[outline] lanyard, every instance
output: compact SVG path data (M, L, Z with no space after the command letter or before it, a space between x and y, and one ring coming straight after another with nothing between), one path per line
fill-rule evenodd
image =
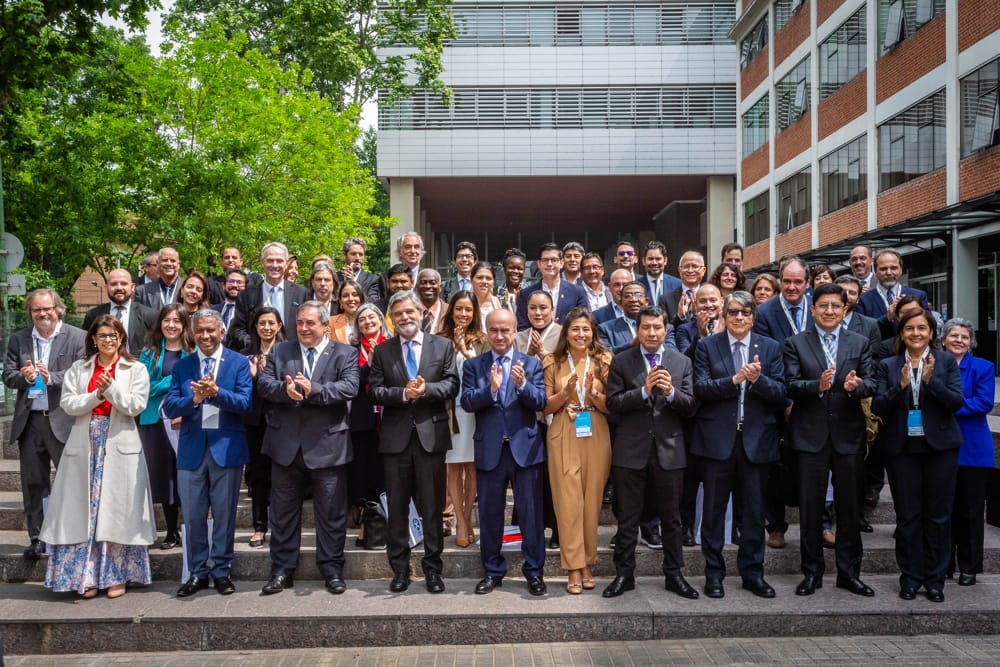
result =
M907 359L907 365L908 369L911 373L911 377L910 387L914 409L919 409L920 384L922 377L926 353L921 355L916 371L916 377L912 376L913 369L909 362L909 356Z
M786 302L783 297L779 297L780 304L789 323L794 334L801 333L802 329L800 322L795 322L792 317ZM806 306L805 299L803 299L799 306L802 311L800 318L804 319Z
M585 364L583 372L583 380L577 375L577 382L576 391L578 398L578 405L582 407L585 405L586 391L586 378L589 373L590 367L590 357L588 353L585 357ZM576 370L575 365L571 365L574 374L576 374ZM571 362L573 357L569 357Z

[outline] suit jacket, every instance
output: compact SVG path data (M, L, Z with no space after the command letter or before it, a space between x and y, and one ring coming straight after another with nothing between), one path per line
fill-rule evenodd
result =
M580 306L589 309L589 302L583 288L575 284L560 279L558 302L555 306L553 319L558 323L562 324L567 314L574 308ZM531 327L527 314L527 303L531 294L542 289L543 283L539 282L522 288L517 298L517 327L518 331Z
M547 400L541 363L535 358L514 350L512 365L523 363L525 374L525 383L519 390L510 378L505 388L494 401L491 391L490 375L494 353L490 350L466 362L463 366L461 405L463 409L476 414L476 426L474 435L475 463L478 469L488 471L495 469L501 458L503 436L509 437L512 455L519 466L526 467L546 461L544 442L540 434L536 413L544 409Z
M631 346L635 336L627 321L623 317L619 317L612 320L601 323L598 327L598 333L604 345L615 354L627 349Z
M660 295L664 295L682 287L682 283L679 278L662 272L661 276ZM652 294L652 287L648 275L641 275L635 279L642 284L646 291L648 300L650 304L658 303L658 299L654 300Z
M405 450L409 442L411 431L416 430L421 446L429 453L442 453L451 448L451 432L447 406L459 392L460 384L452 342L436 335L424 334L418 372L426 384L426 393L414 401L404 401L404 388L409 380L404 361L400 336L395 336L375 347L370 363L369 396L374 404L383 406L379 453L399 453Z
M287 395L285 378L306 371L299 342L283 342L276 345L268 356L267 364L258 380L257 389L263 399L271 403L262 451L282 467L292 465L300 449L306 468L314 469L345 465L353 459L349 427L349 404L358 392L359 382L358 353L356 348L330 340L322 353L315 359L313 371L310 377L311 391L302 401L295 401Z
M737 370L734 365L728 334L724 331L705 338L696 346L694 368L694 393L699 402L690 450L693 454L721 461L729 459L735 448L740 387L731 381ZM786 396L781 346L777 342L752 332L745 356L749 363L758 355L761 365L761 375L755 383L747 382L744 394L742 442L748 459L757 464L779 461L779 434L777 414L785 405Z
M164 304L162 300L162 289L165 284L160 277L155 281L147 282L137 287L132 299L154 310L158 313ZM173 287L175 292L180 288L182 280L179 275L175 280Z
M236 311L234 315L226 337L227 346L237 350L244 350L249 348L251 341L249 327L258 309L265 305L261 283L255 288L249 288L240 293L236 301ZM307 292L305 288L285 280L283 284L283 304L282 323L284 327L284 334L287 341L295 342L297 338L295 320L298 306L307 300Z
M679 304L685 292L685 288L682 282L669 290L665 290L661 295L657 305L668 313L668 321L674 324L675 327L680 325L683 321L679 316ZM691 319L691 315L693 311L689 309L687 319Z
M785 314L779 295L759 306L753 329L755 333L771 338L781 344L789 337L796 334ZM799 304L805 309L805 327L802 331L815 330L810 308L810 304L806 296Z
M152 309L142 304L133 299L129 308L127 328L128 332L128 349L132 354L137 355L145 348L145 337L150 328L155 328L160 308ZM108 302L97 306L87 311L82 326L83 331L89 331L91 325L101 315L111 314L112 303Z
M222 303L226 300L225 287L225 273L214 275L209 277L208 281L210 294L210 303L214 306ZM244 270L246 285L245 289L256 287L258 288L263 283L264 279L262 275L258 273Z
M874 360L877 361L881 358L878 352L882 340L877 322L873 319L855 311L852 315L847 330L857 333L866 337L869 341Z
M959 465L990 468L995 467L995 452L992 434L986 416L994 409L995 391L995 365L985 359L975 357L970 353L966 353L959 364L959 368L965 400L963 407L956 412L955 416L963 437L963 445L960 452Z
M619 418L612 450L612 465L637 470L645 468L654 450L660 466L667 470L685 468L686 458L683 419L691 417L696 413L697 406L693 393L691 360L674 350L662 350L660 364L673 376L674 398L670 403L662 393L643 400L642 390L647 374L642 346L635 346L615 356L610 364L606 400L609 411Z
M224 300L222 303L215 303L211 305L211 309L223 315L223 311L226 304ZM235 302L233 303L233 309L229 325L231 325L235 319ZM247 348L241 348L245 350Z
M86 332L63 322L58 336L53 340L50 352L48 368L50 378L47 388L49 411L49 422L56 439L65 443L70 433L75 418L66 414L60 405L61 391L65 372L77 361L85 357ZM21 373L20 368L35 357L35 348L32 333L33 328L29 327L15 332L10 336L3 372L3 382L9 388L17 390L14 415L9 436L10 441L18 440L26 427L32 403L26 394L30 385Z
M170 386L162 406L163 414L169 418L182 418L177 455L177 465L179 470L194 470L201 464L207 446L213 459L219 466L230 467L242 465L250 461L243 417L251 411L253 383L247 358L231 349L224 347L215 378L219 391L217 396L206 400L196 407L193 402L194 396L191 383L202 378L200 356L195 352L179 360L173 367ZM202 429L203 404L219 407L219 427L215 429Z
M894 336L896 332L896 320L888 321L886 304L877 287L873 286L870 291L862 293L855 310L876 320L883 340ZM926 311L930 309L925 291L907 287L901 287L901 295L908 295L917 298L920 304Z
M441 299L446 302L449 301L450 297L454 292L459 291L459 277L456 275L443 282L441 292ZM471 284L471 275L469 279Z
M375 303L379 306L380 310L388 316L387 309L388 301L390 296L388 280L388 270L379 275L376 280L377 280L378 299ZM411 275L413 278L413 287L416 288L416 277L422 269L428 267L418 266L414 272L411 268Z
M784 358L786 391L793 404L787 426L793 450L816 453L820 451L830 439L837 453L844 455L856 453L865 441L866 423L860 399L874 395L877 386L874 365L868 340L859 334L841 330L837 339L836 372L832 387L820 397L819 384L821 375L828 367L822 343L815 327L811 327L804 332L790 337L784 342ZM852 393L844 391L844 380L853 369L863 381Z
M929 383L921 382L919 402L926 442L930 449L941 451L960 448L963 443L962 433L954 414L965 405L960 371L952 354L939 350L930 350L935 359L935 366ZM872 404L872 411L883 419L879 432L879 444L890 457L901 453L908 439L907 430L908 413L912 405L912 396L910 388L900 389L900 379L903 366L907 363L905 353L881 360L878 370L878 390Z
M592 313L598 325L611 321L619 317L618 312L615 308L615 305L610 300L607 305L600 308Z
M363 293L365 293L367 302L373 303L377 305L381 303L383 298L380 289L380 281L378 276L361 269L355 277L355 280L361 288ZM337 271L338 284L343 284L344 280L344 276L342 271Z

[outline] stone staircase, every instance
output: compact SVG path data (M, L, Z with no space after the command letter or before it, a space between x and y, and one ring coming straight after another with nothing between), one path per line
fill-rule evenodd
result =
M47 560L29 563L20 556L26 546L16 448L4 437L10 421L0 420L3 457L0 461L0 639L7 655L190 650L243 650L335 646L412 645L656 639L672 638L863 635L995 632L1000 625L1000 528L986 527L985 570L978 585L964 589L948 582L944 604L899 600L893 537L894 511L887 487L877 508L866 515L875 532L863 535L865 551L861 577L876 590L875 598L859 598L835 587L833 552L827 549L827 586L807 599L793 595L799 576L797 509L789 510L788 547L766 552L766 576L777 592L776 600L764 600L740 589L735 563L736 546L725 547L729 575L725 599L687 601L664 591L660 574L661 552L640 546L637 555L637 590L619 598L605 601L599 594L614 573L609 542L616 529L609 508L603 509L599 534L599 560L593 568L599 588L576 597L566 594L557 550L548 549L545 568L550 593L541 599L529 596L520 574L520 553L507 553L509 573L502 588L485 597L472 592L482 573L478 547L457 548L453 538L446 538L444 595L429 595L423 588L418 547L411 562L415 580L408 593L388 593L390 571L384 551L367 551L354 546L356 530L349 530L345 574L349 591L337 597L326 592L314 562L315 534L310 502L304 511L303 548L294 589L270 597L258 595L270 569L268 548L250 549L250 501L244 495L240 501L233 576L238 593L224 598L209 590L184 600L173 597L181 577L181 550L150 549L153 585L134 589L118 600L83 600L72 594L57 594L42 588ZM685 574L699 590L704 582L700 548L685 548Z

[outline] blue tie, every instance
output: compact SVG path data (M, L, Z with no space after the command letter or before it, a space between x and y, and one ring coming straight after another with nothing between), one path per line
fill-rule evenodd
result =
M312 378L311 377L313 371L316 351L315 352L315 348L308 348L307 353L308 377Z
M505 356L498 357L498 361L502 369L502 380L499 392L499 396L502 401L506 394L509 376L509 372L508 368L509 358Z
M801 307L797 305L793 305L790 309L790 313L792 317L793 321L793 326L792 328L794 333L798 333L800 330L800 318L799 314Z
M225 325L228 329L232 318L232 313L234 305L230 303L226 303L223 308L222 313L222 317Z
M211 357L205 357L202 363L202 373L203 377L211 374L214 368L215 360Z
M406 341L405 344L407 348L406 357L406 366L409 378L412 380L416 378L418 374L418 366L414 350L415 341Z
M277 286L270 286L270 294L269 301L271 307L277 309Z

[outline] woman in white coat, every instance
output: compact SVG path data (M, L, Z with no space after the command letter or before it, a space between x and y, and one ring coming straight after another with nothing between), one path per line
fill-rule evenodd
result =
M51 551L44 585L56 591L75 591L85 598L93 598L104 589L110 599L124 595L127 582L146 584L151 582L148 547L156 538L153 506L146 464L134 419L145 407L150 387L147 369L127 352L126 334L119 319L106 315L96 318L87 335L85 359L77 361L64 375L61 408L76 419L64 449L41 532Z

